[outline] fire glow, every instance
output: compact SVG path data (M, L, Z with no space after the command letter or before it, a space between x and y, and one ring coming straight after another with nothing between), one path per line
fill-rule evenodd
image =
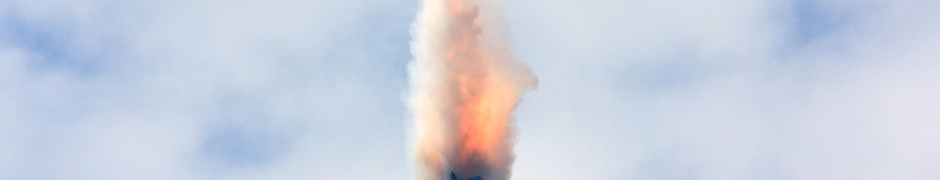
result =
M416 59L410 66L411 88L409 104L414 120L414 149L419 179L444 179L452 171L462 176L480 176L488 180L509 179L515 155L512 151L514 131L514 121L512 113L524 93L536 88L537 80L529 69L511 58L499 19L492 7L492 3L485 0L422 0L422 10L414 27L415 40L411 46Z

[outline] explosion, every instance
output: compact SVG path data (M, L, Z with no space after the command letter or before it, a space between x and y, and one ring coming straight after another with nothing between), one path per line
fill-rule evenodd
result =
M420 14L414 28L415 40L411 46L416 59L410 66L411 82L411 92L409 102L415 125L414 153L417 159L418 178L428 180L446 179L451 171L461 176L479 176L488 180L509 180L514 156L512 151L514 131L514 120L511 115L523 94L535 88L538 81L529 69L511 58L499 19L491 3L486 0L423 0Z

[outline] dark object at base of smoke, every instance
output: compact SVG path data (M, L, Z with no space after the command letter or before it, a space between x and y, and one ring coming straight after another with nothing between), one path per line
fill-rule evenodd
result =
M450 174L451 180L464 180L464 179L458 179L455 173L452 171ZM483 180L481 176L473 176L475 177L471 177L467 179L465 179L466 180Z

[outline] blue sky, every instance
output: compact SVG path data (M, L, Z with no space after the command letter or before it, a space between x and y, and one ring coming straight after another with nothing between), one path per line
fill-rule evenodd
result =
M515 58L529 65L540 78L539 89L527 95L516 113L518 127L514 179L940 179L940 124L939 63L940 53L940 3L921 1L843 0L745 1L741 0L675 1L537 0L500 0ZM0 0L0 179L414 179L409 143L411 122L403 100L408 91L407 66L412 58L409 46L418 0L222 1Z

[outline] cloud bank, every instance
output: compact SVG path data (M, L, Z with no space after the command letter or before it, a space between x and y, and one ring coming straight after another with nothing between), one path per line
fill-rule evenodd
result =
M406 84L405 66L410 57L407 45L409 24L414 17L410 10L416 3L409 1L287 1L265 2L241 1L78 1L30 0L26 1L0 1L0 145L0 179L379 179L407 171L403 127L404 108L400 104L400 95Z
M540 77L540 89L522 104L518 115L520 132L514 176L520 179L919 179L937 178L940 174L930 169L940 166L940 158L933 153L940 145L932 140L940 136L935 130L940 116L932 110L940 101L934 90L940 88L937 73L929 69L937 66L938 25L922 18L937 15L938 3L898 1L707 1L696 2L664 1L517 1L508 2L506 11L511 20L517 56L529 63Z
M513 177L519 179L940 179L939 137L940 76L937 72L940 43L939 2L863 0L779 1L713 0L705 1L500 0L509 26L510 49L539 76L539 90L528 95L517 109L517 139ZM205 1L1 0L0 11L0 179L415 179L407 145L407 109L401 102L407 89L409 27L417 15L418 3L412 0L292 1Z

